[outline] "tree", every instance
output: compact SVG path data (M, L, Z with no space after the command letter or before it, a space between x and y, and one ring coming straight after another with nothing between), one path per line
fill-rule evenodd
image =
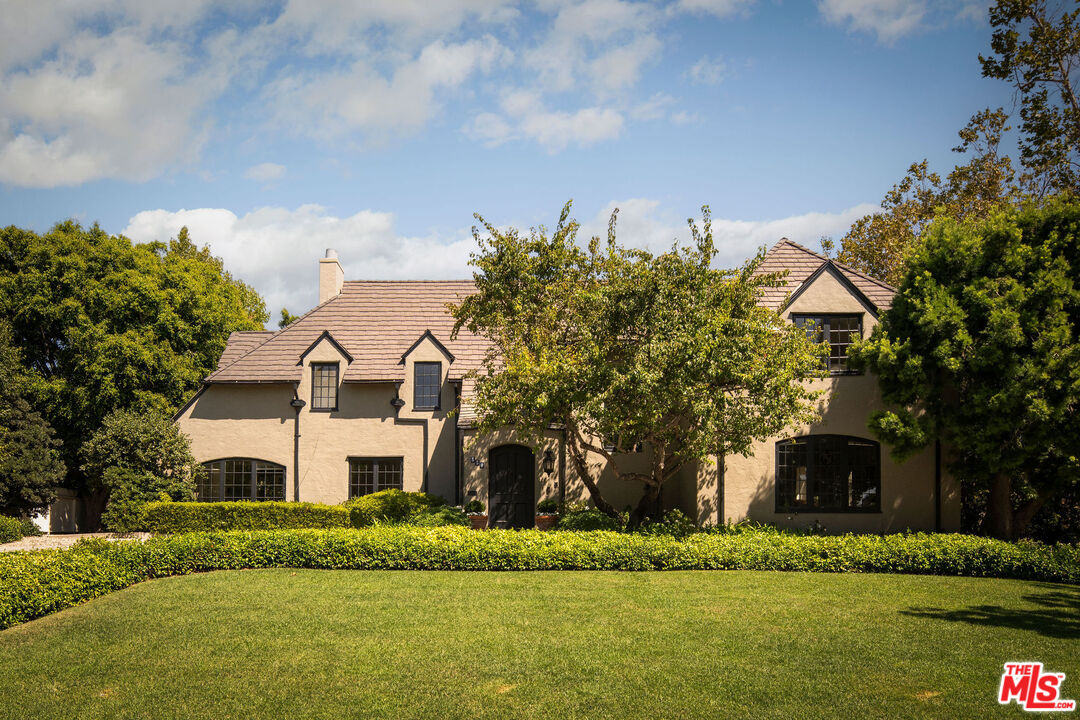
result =
M1001 539L1019 537L1038 508L1064 488L1074 486L1080 476L1080 425L1076 410L1080 395L1080 206L1055 199L1042 208L1000 210L984 221L938 218L914 253L893 303L868 341L852 348L851 359L877 373L888 409L872 416L872 431L894 446L894 454L901 459L938 438L952 451L952 469L960 478L973 481L989 491L985 528ZM1013 493L1026 499L1014 509Z
M123 236L110 236L97 226L86 229L71 221L58 224L45 235L13 227L0 230L0 316L8 320L28 373L27 396L62 438L68 468L78 468L78 451L109 412L121 408L167 412L178 407L216 366L231 331L260 329L268 317L262 300L252 288L233 278L207 248L196 248L184 228L173 241L135 244Z
M841 241L840 261L894 285L898 284L905 271L907 260L917 245L921 235L938 214L958 218L986 218L999 206L1019 199L1010 158L999 153L1002 135L1009 130L1006 113L1000 108L996 110L986 109L974 115L967 126L959 132L961 143L952 151L963 154L971 153L969 163L955 167L943 181L939 175L930 171L927 160L912 164L904 178L887 193L881 204L881 210L858 219Z
M1050 3L1045 0L998 0L988 13L994 31L991 39L992 56L979 56L983 76L1007 81L1015 88L1020 107L1020 160L1024 170L1022 181L1027 188L1038 196L1065 191L1080 192L1080 102L1077 97L1076 74L1080 65L1080 8L1067 9L1069 3Z
M56 498L52 488L60 483L65 473L65 468L59 457L59 444L52 429L39 413L35 412L23 396L25 380L17 351L11 344L11 333L6 323L0 322L0 514L15 516L29 514L45 509Z
M822 356L803 331L757 303L763 289L780 284L778 275L754 274L763 254L734 271L712 269L715 252L707 206L702 230L690 220L694 247L677 247L659 255L620 246L615 240L615 213L611 217L606 246L596 237L584 249L575 242L578 228L567 203L551 236L543 227L524 236L514 229L500 230L477 215L488 236L473 232L480 250L472 256L477 292L450 309L456 319L455 334L463 328L489 339L492 347L476 377L475 403L481 432L513 425L523 436L536 438L553 425L565 428L569 455L598 509L616 518L619 514L601 495L592 458L604 460L621 480L642 484L642 498L629 521L636 526L650 512L662 487L688 463L719 455L749 453L753 443L812 417L815 394L801 381L819 374ZM622 453L643 442L652 459L649 472L627 471Z
M194 492L193 475L197 466L187 438L169 416L157 411L116 410L106 417L101 426L83 446L81 453L83 463L81 467L92 486L109 487L105 479L109 468L120 468L157 479L158 483L153 489L154 493L164 492L177 500L190 500Z
M283 307L280 313L280 319L277 326L281 329L283 329L300 318L299 316L293 315L287 308Z

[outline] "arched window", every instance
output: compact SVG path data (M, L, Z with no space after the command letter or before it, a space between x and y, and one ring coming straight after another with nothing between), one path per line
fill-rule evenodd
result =
M811 435L776 442L776 512L809 511L838 512L879 512L881 506L880 447L877 442L856 437L836 435Z
M256 459L244 458L230 458L203 463L201 472L197 480L197 500L206 502L247 500L256 501L285 501L285 468L278 464Z

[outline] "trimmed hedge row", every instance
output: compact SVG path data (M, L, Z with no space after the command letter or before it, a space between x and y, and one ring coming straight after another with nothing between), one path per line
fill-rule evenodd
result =
M0 515L0 543L14 542L20 539L24 536L23 529L23 524L21 519Z
M639 535L608 532L473 531L459 527L380 526L355 530L344 529L200 533L154 537L144 542L87 540L69 549L0 554L0 629L106 594L144 579L215 570L278 567L337 569L492 570L656 570L735 569L826 572L875 572L1015 578L1080 584L1080 547L1070 545L1046 546L1035 543L1010 543L972 536L917 534L890 535L804 536L764 532L700 533L681 539L666 535Z
M208 531L299 529L304 528L339 528L350 527L349 509L344 506L336 506L308 503L286 502L241 502L204 503L188 502L150 502L145 507L145 530L154 533L182 533Z

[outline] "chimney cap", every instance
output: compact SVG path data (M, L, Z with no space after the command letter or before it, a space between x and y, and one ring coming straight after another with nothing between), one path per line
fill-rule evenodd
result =
M330 259L337 259L338 255L336 250L332 248L327 248L325 251L325 258Z

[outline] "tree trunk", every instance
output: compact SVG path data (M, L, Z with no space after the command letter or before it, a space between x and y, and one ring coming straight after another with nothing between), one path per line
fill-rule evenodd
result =
M596 508L613 518L621 522L621 519L617 510L603 498L599 489L589 470L584 450L581 445L576 430L567 425L567 438L571 457L574 463L575 468L589 492L592 501Z
M643 494L638 504L630 516L628 524L628 529L638 529L646 518L651 516L660 491L660 487L652 483L646 483Z
M1054 493L1052 490L1041 490L1036 497L1014 513L1013 518L1013 530L1016 537L1021 537L1024 533L1028 525L1034 516L1038 511Z
M987 506L987 514L986 521L990 534L996 538L1006 540L1014 540L1013 511L1011 501L1011 479L1007 474L999 473L993 478L990 488Z

